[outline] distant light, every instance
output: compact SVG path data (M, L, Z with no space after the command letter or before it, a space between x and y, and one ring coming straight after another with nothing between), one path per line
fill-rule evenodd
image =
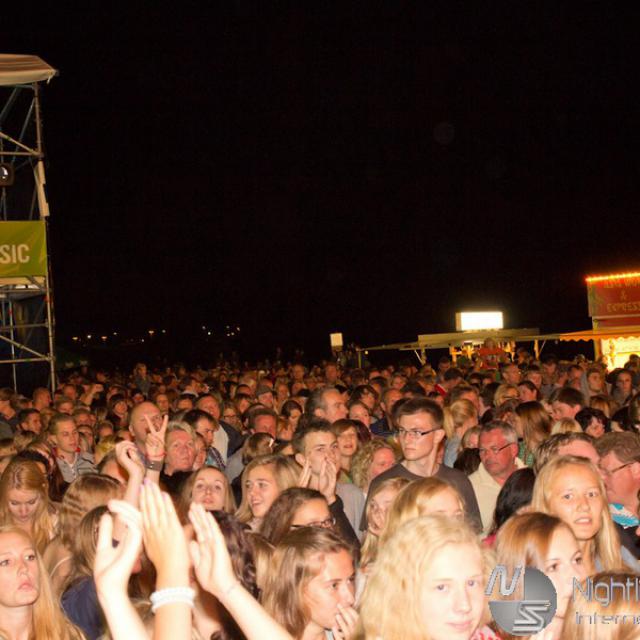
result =
M206 326L202 326L202 330L205 331L206 331Z
M141 342L144 343L145 341L144 337L143 339L142 337Z
M456 313L456 331L463 331L498 329L502 329L504 325L503 318L503 313L500 311L485 311L483 312L460 312Z
M118 333L117 332L113 332L113 336L118 336Z
M585 279L587 283L601 282L608 280L613 280L627 278L636 278L640 277L640 272L624 272L626 273L611 274L607 275L595 276L589 276Z
M78 341L79 339L79 337L77 336L73 336L72 339L74 341Z
M161 332L164 334L166 334L166 329L162 329Z
M236 327L236 329L239 333L240 330L240 327Z
M211 330L210 332L209 330L207 333L208 336L211 336L212 334Z
M343 346L343 337L342 333L331 333L330 336L330 345L332 349L341 349Z
M108 339L107 336L101 336L101 339L102 341L106 341Z
M148 332L149 336L153 336L155 334L155 330L151 329L149 329Z
M88 338L86 339L91 339L92 337L91 333L90 335L89 333L86 337Z

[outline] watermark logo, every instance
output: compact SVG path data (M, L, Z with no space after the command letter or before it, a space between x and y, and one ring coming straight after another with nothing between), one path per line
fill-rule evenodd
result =
M489 596L493 595L496 582L498 580L500 596L507 597L513 596L521 579L523 583L523 600L490 600L489 605L491 613L496 623L506 632L516 636L527 636L540 632L550 624L555 614L557 606L557 597L555 589L550 579L542 572L534 568L516 567L509 583L508 568L503 565L497 565L492 571L485 593Z

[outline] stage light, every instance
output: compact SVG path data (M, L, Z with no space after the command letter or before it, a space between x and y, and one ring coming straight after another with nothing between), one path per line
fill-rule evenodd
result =
M12 164L4 163L0 163L0 187L7 187L13 185L15 176L14 172L14 168Z

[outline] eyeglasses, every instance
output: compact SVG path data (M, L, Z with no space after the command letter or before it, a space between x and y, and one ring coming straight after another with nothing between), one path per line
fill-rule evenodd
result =
M516 443L508 443L500 447L494 446L486 448L479 448L478 451L480 456L486 455L489 451L494 455L496 455L507 447L511 446Z
M334 517L330 517L322 521L317 521L311 522L304 524L292 524L290 529L296 529L306 527L317 527L324 528L328 529L334 527L336 521Z
M610 470L604 468L598 465L598 468L602 475L608 478L618 471L631 465L637 461L631 461L633 462L626 463L615 468Z
M409 438L417 440L435 431L439 430L439 428L436 428L425 431L411 430L406 430L403 428L397 428L395 434L400 438Z

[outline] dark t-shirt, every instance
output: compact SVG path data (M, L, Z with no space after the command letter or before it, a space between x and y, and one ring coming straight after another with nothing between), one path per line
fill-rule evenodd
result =
M475 528L480 531L482 527L480 514L478 505L473 488L467 476L462 472L456 469L453 469L441 464L435 474L438 479L445 481L452 485L461 495L465 504L465 512L467 515L467 521ZM424 479L423 477L415 474L406 469L401 462L379 475L372 481L367 495L370 496L377 485L387 479L399 477L407 478L412 481ZM365 514L362 519L361 530L366 530L367 525L366 520L366 505L365 507Z

